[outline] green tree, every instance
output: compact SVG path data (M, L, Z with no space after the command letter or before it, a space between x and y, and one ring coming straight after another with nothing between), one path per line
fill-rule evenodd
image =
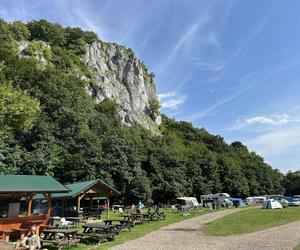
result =
M300 193L300 171L297 171L293 172L289 171L286 175L283 180L283 186L285 189L285 194L291 196L295 195L299 195Z
M23 130L25 131L31 128L36 117L40 110L39 106L39 102L37 100L33 99L25 93L19 90L15 90L11 85L5 84L0 84L0 128L1 126L0 135L2 136L14 130Z

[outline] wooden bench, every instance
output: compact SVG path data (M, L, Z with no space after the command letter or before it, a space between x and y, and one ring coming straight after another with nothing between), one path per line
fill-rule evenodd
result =
M4 241L9 241L10 233L14 232L13 231L12 229L1 229L0 231L1 235L1 239Z
M55 245L59 250L64 246L70 246L75 245L80 242L80 239L64 240L56 240L58 241L52 240L47 240L41 239L41 243L44 247L44 243L48 243L52 245Z
M114 239L116 234L114 233L98 234L100 233L78 233L77 236L78 237L82 240L84 240L90 238L94 238L99 242L97 243L101 243L107 240L112 240Z
M111 219L107 219L109 220L104 220L104 223L107 225L112 225L118 229L120 230L124 229L128 229L130 231L131 229L134 225L132 221L128 220ZM117 222L115 223L114 223L112 222ZM119 224L115 224L117 223L118 223Z
M36 221L39 222L39 221L44 223L42 224L47 224L47 219L46 215L40 215L36 216L32 216L16 217L4 218L0 218L0 240L2 237L2 240L9 241L10 237L12 233L16 233L20 234L20 238L23 238L29 230L32 224L37 224L38 228L41 224L42 223L35 223Z

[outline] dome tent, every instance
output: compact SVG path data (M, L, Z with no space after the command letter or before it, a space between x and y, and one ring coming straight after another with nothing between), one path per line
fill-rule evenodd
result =
M283 208L281 204L277 201L273 199L268 199L264 201L262 205L262 208L265 209L281 209Z

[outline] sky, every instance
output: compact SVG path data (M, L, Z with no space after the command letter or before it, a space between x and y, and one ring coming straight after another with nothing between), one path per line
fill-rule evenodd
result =
M300 170L300 13L300 0L253 0L249 1L231 0L163 0L69 0L9 0L0 0L0 18L11 22L17 20L25 22L35 19L45 19L67 26L79 27L96 32L102 40L121 44L133 49L137 55L156 76L156 86L161 105L161 112L176 119L192 122L194 126L203 127L211 133L221 135L227 143L240 140L250 151L254 151L263 157L267 163L283 172Z

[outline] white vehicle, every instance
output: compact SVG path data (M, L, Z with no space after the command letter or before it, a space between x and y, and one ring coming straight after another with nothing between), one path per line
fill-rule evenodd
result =
M289 205L294 206L300 206L300 198L293 198L291 204Z
M228 198L231 196L227 193L217 193L213 195L213 198L219 202L220 203L224 203L226 198Z
M264 203L265 200L267 200L267 198L263 196L257 196L253 197L253 198L256 203L262 203L260 204Z
M200 206L200 204L198 202L197 198L193 197L181 197L177 198L177 201L182 205L184 205L191 208L195 208Z
M200 197L200 201L201 203L206 200L213 200L213 194L209 194L205 195L201 195Z

